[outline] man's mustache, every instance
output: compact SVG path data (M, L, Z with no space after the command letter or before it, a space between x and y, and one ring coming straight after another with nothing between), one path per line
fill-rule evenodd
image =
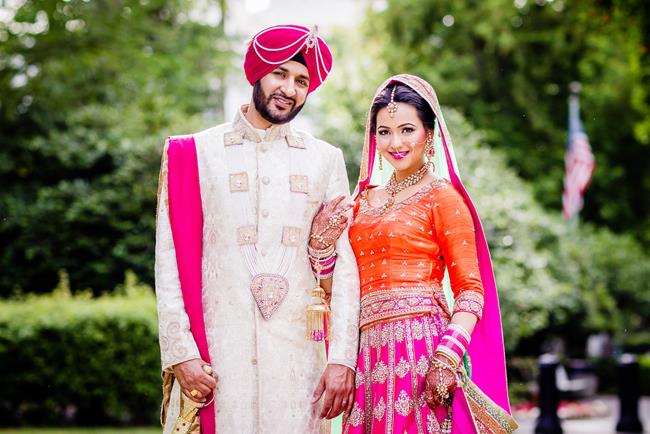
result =
M281 92L279 93L276 92L276 93L271 94L269 98L269 103L272 98L277 96L290 101L295 105L296 103L295 99L291 97L289 97L282 93Z

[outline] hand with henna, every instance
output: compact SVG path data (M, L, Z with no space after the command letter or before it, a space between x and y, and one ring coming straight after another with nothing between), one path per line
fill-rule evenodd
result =
M449 405L452 400L453 394L457 386L457 378L456 368L450 364L450 361L445 357L437 354L433 357L431 366L425 378L425 388L424 397L428 406L432 409L442 405Z
M313 219L309 245L312 249L321 250L326 249L336 242L343 232L347 227L348 219L347 212L352 208L353 204L346 203L342 203L346 196L340 196L335 199L323 204Z

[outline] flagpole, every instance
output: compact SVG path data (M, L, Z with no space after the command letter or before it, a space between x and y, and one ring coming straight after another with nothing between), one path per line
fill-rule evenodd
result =
M568 100L569 124L570 129L572 112L579 110L579 94L582 87L580 82L576 81L571 81L568 86L570 93ZM579 212L576 212L568 221L569 227L576 230L579 225ZM570 140L570 130L569 132L569 136L568 140Z

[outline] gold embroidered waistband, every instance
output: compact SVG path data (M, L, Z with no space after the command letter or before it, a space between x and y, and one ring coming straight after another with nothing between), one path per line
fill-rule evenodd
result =
M435 289L431 287L403 287L384 290L379 290L365 295L361 298L360 317L360 329L379 321L402 317L419 315L431 313L437 305L434 294Z

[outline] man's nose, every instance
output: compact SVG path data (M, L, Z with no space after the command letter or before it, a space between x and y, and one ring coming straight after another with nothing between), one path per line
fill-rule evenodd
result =
M288 79L284 84L281 89L284 94L288 97L292 97L296 95L295 83L293 79Z

